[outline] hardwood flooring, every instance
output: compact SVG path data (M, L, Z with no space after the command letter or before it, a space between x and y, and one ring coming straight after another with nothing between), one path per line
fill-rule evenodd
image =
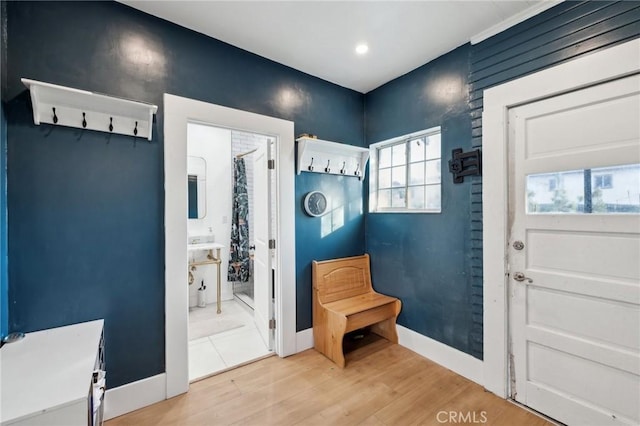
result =
M513 426L518 425L536 426L550 424L546 420L531 413L486 391L480 386L432 362L401 346L392 344L383 339L367 338L368 344L357 347L346 356L347 368L341 369L315 350L310 350L282 359L274 356L192 384L188 393L108 421L106 426L137 425L359 425L440 425L477 424Z

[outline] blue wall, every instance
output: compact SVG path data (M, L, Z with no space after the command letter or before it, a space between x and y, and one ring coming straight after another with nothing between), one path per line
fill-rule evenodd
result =
M482 125L483 93L485 89L611 46L640 36L640 2L587 1L583 2L565 1L557 6L474 46L471 53L470 96L470 112L472 119L472 146L479 149L482 145ZM482 197L482 181L474 182L471 197L471 250L470 255L472 260L471 285L474 300L482 300ZM472 317L477 318L482 316L482 305L475 303L471 305Z
M6 148L7 144L6 121L3 103L0 101L0 339L8 334L8 278L7 274L8 270L7 229L7 214L6 191Z
M371 92L366 95L366 141L371 143L438 125L443 125L443 208L441 214L366 214L366 249L371 253L374 284L379 290L401 297L404 303L398 323L482 359L482 179L475 177L460 185L452 185L446 166L452 148L460 147L466 150L482 146L483 91L487 88L640 36L640 2L575 2L567 1L476 45L463 46Z
M482 93L485 88L640 35L640 4L636 2L565 2L477 45L465 45L365 95L344 89L113 2L3 2L8 12L8 74L3 75L3 99L8 122L9 292L11 306L9 328L28 331L101 317L105 317L110 388L164 371L163 184L162 92L170 93L291 120L297 134L308 131L326 139L361 145L439 125L443 128L443 168L452 148L468 149L481 146ZM362 203L362 184L355 179L304 173L296 178L296 220L297 330L311 327L310 260L358 254L365 248L371 253L374 285L377 289L403 298L403 309L399 323L477 357L482 358L482 183L479 177L453 186L449 172L443 172L443 208L441 214L367 214L365 222L357 207ZM63 128L33 125L29 98L18 78L25 77L156 103L160 106L152 144L129 138ZM301 201L307 191L319 188L346 201L346 225L322 237L321 219L304 216Z
M463 184L454 185L446 164L454 148L471 149L471 123L468 106L469 45L465 45L371 92L366 95L366 137L369 144L405 134L441 125L442 137L442 212L438 214L425 214L371 213L366 215L366 247L371 256L373 283L377 290L399 297L404 304L397 323L463 351L477 355L472 342L479 330L481 339L481 327L475 327L470 306L473 302L470 275L471 266L470 249L470 203L471 179L466 179Z
M6 118L4 110L4 104L0 99L0 338L4 337L8 332L8 320L9 316L8 309L8 257L7 224L7 210L6 193L7 189L6 176L6 151L7 143ZM0 33L0 80L3 81L6 74L6 33L3 29ZM0 29L6 28L6 2L0 3Z
M363 183L354 177L349 177L332 175L326 176L315 173L301 173L296 180L296 199L298 211L303 211L303 199L305 194L313 190L322 190L330 199L343 201L337 205L333 205L335 209L343 208L343 215L344 225L331 232L325 231L326 236L322 235L322 222L331 219L329 214L322 217L310 217L305 214L296 214L296 239L297 327L298 331L312 327L312 298L311 265L308 259L322 260L364 253L364 222L362 212L362 199Z
M8 122L9 273L10 329L29 331L105 317L106 354L109 366L109 388L164 372L164 250L162 96L165 92L294 121L296 133L313 133L324 139L363 145L363 95L310 76L114 2L8 2L8 76L3 92ZM29 95L18 79L23 77L155 103L160 106L152 144L127 137L67 128L33 124ZM360 254L363 250L363 215L353 214L347 226L322 239L318 231L319 220L305 217L300 203L296 211L297 253L298 330L311 327L309 263L315 258ZM302 175L295 180L297 201L310 189L322 188L329 193L347 191L350 198L361 200L360 184L354 178L346 186L336 176Z

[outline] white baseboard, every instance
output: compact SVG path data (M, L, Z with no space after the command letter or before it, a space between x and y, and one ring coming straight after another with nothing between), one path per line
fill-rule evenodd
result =
M399 338L399 344L423 356L460 375L483 386L483 361L456 349L397 324L397 330Z
M166 399L166 373L162 373L154 376L120 386L116 388L107 390L104 399L104 415L105 421Z
M303 330L296 333L296 354L303 351L314 347L313 332L313 328L309 328L304 330Z

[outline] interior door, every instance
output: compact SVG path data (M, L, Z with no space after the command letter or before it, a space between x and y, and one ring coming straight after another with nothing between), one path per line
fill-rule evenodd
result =
M509 111L510 195L509 281L510 285L510 392L514 399L566 424L640 424L640 76L635 75L518 107Z
M254 240L255 244L254 261L254 320L260 334L269 350L273 350L272 334L269 326L270 320L273 316L271 262L271 256L269 247L270 231L270 182L268 164L270 156L270 141L267 145L260 146L254 154L254 188L253 195L254 217Z

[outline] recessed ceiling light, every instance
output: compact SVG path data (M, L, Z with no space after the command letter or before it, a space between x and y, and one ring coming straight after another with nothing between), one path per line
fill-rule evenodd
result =
M362 55L363 55L367 52L369 48L368 48L367 44L363 43L357 45L355 50L357 54Z

